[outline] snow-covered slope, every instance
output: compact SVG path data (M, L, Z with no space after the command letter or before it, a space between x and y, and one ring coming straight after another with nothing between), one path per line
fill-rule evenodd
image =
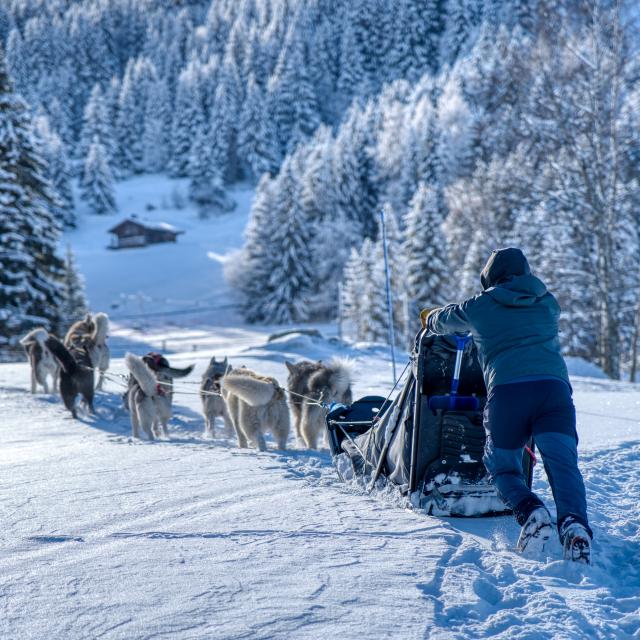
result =
M204 440L196 386L181 384L170 441L151 443L130 441L128 419L119 402L120 387L112 381L97 400L97 417L73 422L55 397L29 395L26 364L0 366L0 404L4 417L0 467L1 495L0 637L41 638L318 638L322 637L465 638L637 638L640 633L640 519L638 512L640 444L637 391L628 385L603 386L599 381L575 380L584 471L595 533L595 567L570 566L559 560L559 545L547 559L524 559L513 551L518 528L510 517L470 520L433 518L407 511L392 502L366 497L338 482L327 453L296 450L261 453L240 450L224 439ZM356 359L356 394L388 390L388 364L379 351L342 350L317 339L303 338L249 348L229 341L227 350L234 364L245 364L284 379L283 360L303 344L309 358L339 352ZM196 362L195 381L212 352L173 354L175 363ZM535 487L550 500L542 472L538 470ZM113 371L125 371L118 359Z
M391 367L385 347L346 344L297 334L267 342L272 327L247 327L237 321L232 294L222 279L221 263L239 244L252 192L237 189L238 210L214 220L198 221L193 211L169 206L176 183L158 176L138 178L118 185L121 214L138 213L188 230L175 244L117 252L107 250L107 229L121 218L86 217L78 231L68 235L84 272L94 308L112 313L113 374L124 374L123 352L163 349L177 367L195 363L195 372L179 384L170 441L133 442L117 376L96 399L97 416L74 422L56 397L28 394L29 375L26 364L0 365L0 405L3 440L0 452L0 638L294 638L562 638L640 638L640 519L637 502L640 495L640 395L636 386L594 377L574 377L582 465L595 535L595 566L570 566L561 561L558 545L546 558L526 559L513 552L518 529L512 518L438 519L408 511L388 496L368 497L338 482L327 452L304 452L291 438L289 451L256 452L239 449L221 436L205 440L196 384L211 355L229 356L233 366L246 365L285 381L284 359L347 357L354 359L355 396L390 391ZM552 504L543 471L536 469L535 488ZM574 373L594 375L576 364Z

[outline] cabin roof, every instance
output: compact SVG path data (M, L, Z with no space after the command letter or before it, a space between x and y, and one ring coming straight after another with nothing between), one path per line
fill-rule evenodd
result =
M109 229L109 233L113 233L117 235L123 228L126 224L132 224L142 229L149 230L164 231L176 234L177 235L185 232L172 225L164 222L158 222L146 220L133 216L129 216L113 227Z

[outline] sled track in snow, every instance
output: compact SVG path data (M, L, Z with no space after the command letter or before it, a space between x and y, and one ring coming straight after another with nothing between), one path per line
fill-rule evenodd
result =
M433 626L427 627L425 639L476 638L559 638L581 640L585 638L637 638L640 631L640 566L636 563L640 553L640 519L637 508L637 498L640 494L640 442L623 444L612 449L582 455L581 464L588 493L590 515L595 533L595 562L593 567L566 564L561 558L562 551L559 542L554 540L546 558L524 558L514 550L518 529L510 516L485 519L439 519L446 529L438 535L446 546L429 581L415 583L415 587L433 607ZM328 473L320 456L304 462L303 455L284 461L288 473L296 479L325 486L336 491L358 492L358 488L346 487ZM552 499L545 480L538 479L537 488L551 505ZM377 509L398 509L383 495L377 503L388 503ZM414 514L417 519L434 520L428 516ZM362 499L375 502L363 494Z

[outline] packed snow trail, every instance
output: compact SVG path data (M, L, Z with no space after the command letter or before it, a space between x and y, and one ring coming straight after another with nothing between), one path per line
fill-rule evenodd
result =
M401 511L393 518L384 517L387 508L340 489L325 489L330 469L326 454L258 454L231 449L222 442L202 442L188 427L200 423L189 411L180 411L180 430L173 441L151 444L129 442L127 420L110 396L99 395L99 416L85 425L67 418L57 403L5 388L0 395L4 415L24 413L24 422L6 432L1 465L5 493L2 497L1 637L68 638L148 638L172 636L215 638L317 637L331 631L346 638L361 625L362 606L367 610L366 629L378 638L386 635L391 618L399 635L409 637L423 627L425 614L420 592L406 593L407 581L426 582L446 548L446 529L440 521L419 519ZM396 617L400 601L403 619Z
M0 566L0 638L316 638L320 637L465 638L640 638L640 519L638 515L640 440L634 417L637 391L590 381L576 382L581 434L589 444L596 430L601 446L589 446L581 456L595 538L595 567L572 566L560 560L559 543L550 557L532 561L513 552L518 528L510 517L470 520L433 518L408 511L389 499L367 497L338 482L327 452L289 451L258 454L221 439L203 440L198 396L179 396L169 442L131 442L128 415L122 410L116 384L97 397L97 417L74 422L55 397L29 395L27 365L0 365L0 407L3 417L3 446L0 450L0 516L2 520ZM307 348L309 357L320 357L317 345L303 340L239 351L248 365L284 379L282 360L296 348ZM602 442L609 421L580 417L581 399L600 394L603 399L615 396L615 410L626 426L612 419L611 442ZM382 390L387 371L376 352L359 358L357 370L371 372L366 381ZM175 363L197 362L196 381L209 354L175 354ZM551 501L540 471L535 486ZM355 395L369 390L359 381ZM626 431L631 424L635 439Z

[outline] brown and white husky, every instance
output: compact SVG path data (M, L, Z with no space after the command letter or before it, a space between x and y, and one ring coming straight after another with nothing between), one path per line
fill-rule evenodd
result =
M322 402L326 403L335 402L350 404L352 400L350 373L352 368L350 362L336 358L326 364L321 362L303 361L295 364L288 362L284 362L289 372L288 388L291 393L289 400L294 419L295 428L298 439L303 441L308 448L315 449L320 435L325 432L324 413L322 406L317 403Z
M68 347L72 346L76 343L82 342L86 344L89 350L93 367L99 372L98 382L96 387L99 391L103 388L104 380L104 373L108 370L110 362L110 352L107 342L109 331L109 319L106 313L99 312L94 315L88 313L83 319L76 322L69 329L65 337L64 344Z

